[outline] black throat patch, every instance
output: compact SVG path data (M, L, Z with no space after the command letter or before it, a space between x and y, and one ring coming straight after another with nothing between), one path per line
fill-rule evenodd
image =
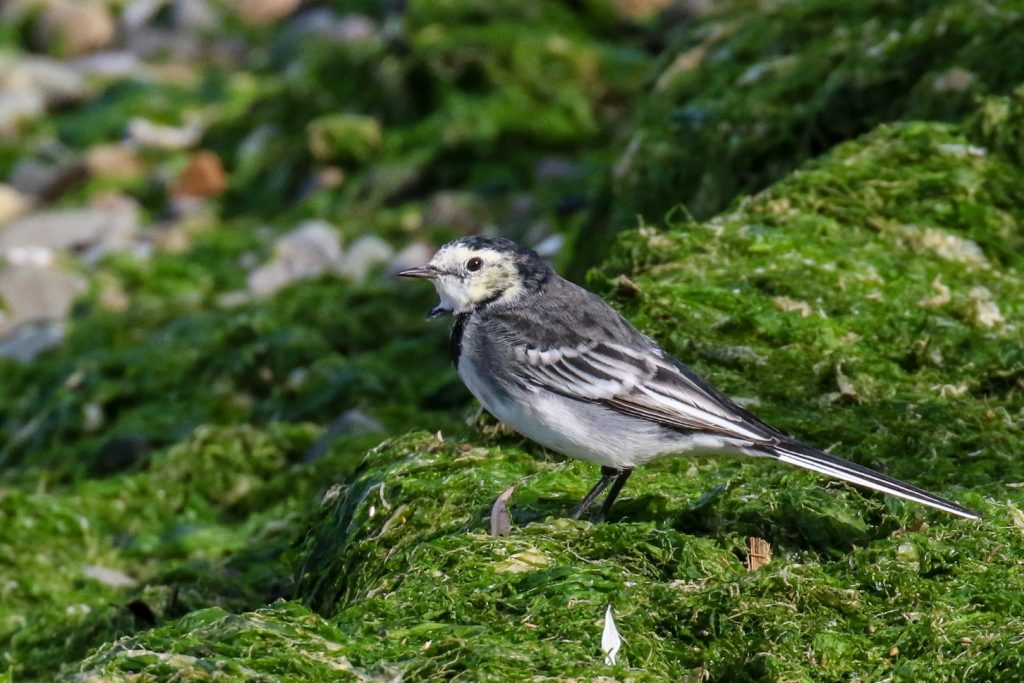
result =
M465 326L471 314L470 312L464 312L456 315L454 324L451 331L450 340L450 356L453 366L458 370L458 363L462 348L462 342Z

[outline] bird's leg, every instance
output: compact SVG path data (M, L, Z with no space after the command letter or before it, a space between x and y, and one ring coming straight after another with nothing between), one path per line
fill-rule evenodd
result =
M580 519L586 511L600 495L616 478L621 476L622 470L606 466L601 466L602 477L593 487L573 511L570 516L574 519Z
M605 499L600 510L598 519L604 519L614 503L631 474L633 470L631 469L620 470Z

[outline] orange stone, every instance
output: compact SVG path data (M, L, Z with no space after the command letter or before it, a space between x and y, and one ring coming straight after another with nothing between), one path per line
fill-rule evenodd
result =
M178 196L207 197L216 196L223 192L227 184L227 177L221 160L215 153L208 151L199 151L192 154L187 165L178 178L173 189L173 195Z

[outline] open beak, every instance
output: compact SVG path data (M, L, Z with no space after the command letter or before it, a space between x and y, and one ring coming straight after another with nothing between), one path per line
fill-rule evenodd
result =
M439 271L433 266L429 264L412 268L411 268L398 272L398 276L416 278L424 278L433 279L439 276Z

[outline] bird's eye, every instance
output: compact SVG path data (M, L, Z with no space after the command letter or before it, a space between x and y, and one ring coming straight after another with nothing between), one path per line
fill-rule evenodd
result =
M479 271L483 264L482 258L477 257L473 257L467 261L466 265L466 269L471 272Z

